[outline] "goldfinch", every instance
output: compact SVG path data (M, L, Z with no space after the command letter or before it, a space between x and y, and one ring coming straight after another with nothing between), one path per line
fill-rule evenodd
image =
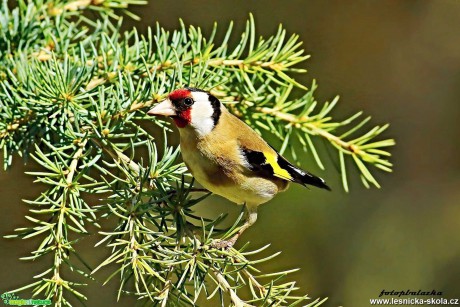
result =
M278 153L250 127L229 112L219 100L208 92L195 88L183 88L171 92L167 98L148 111L147 115L171 117L179 129L180 135L180 143L183 160L195 179L204 187L213 193L224 197L238 204L244 204L247 210L246 221L237 233L229 241L223 241L218 247L229 247L233 245L241 234L257 220L257 207L273 198L278 193L285 190L290 182L298 183L304 186L310 185L329 190L324 180L298 168L289 162Z

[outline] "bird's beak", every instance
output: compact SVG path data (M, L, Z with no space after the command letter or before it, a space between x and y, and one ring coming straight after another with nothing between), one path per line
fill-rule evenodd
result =
M176 112L174 107L170 100L168 99L163 100L163 101L156 105L146 113L149 115L156 116L160 115L167 116L176 116Z

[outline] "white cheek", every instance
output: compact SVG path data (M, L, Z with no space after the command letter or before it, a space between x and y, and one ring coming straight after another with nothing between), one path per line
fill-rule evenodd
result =
M214 111L208 100L207 93L194 93L197 94L202 94L207 96L197 98L192 108L191 113L191 125L195 130L198 136L204 136L212 131L214 127L214 121L212 117Z

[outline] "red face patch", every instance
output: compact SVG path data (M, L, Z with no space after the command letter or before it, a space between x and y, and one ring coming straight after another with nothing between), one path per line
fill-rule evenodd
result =
M191 120L191 112L190 105L185 104L183 101L187 99L190 100L192 95L191 91L187 89L177 89L169 94L169 99L175 107L176 113L177 115L172 117L175 123L179 128L183 128L190 124Z
M181 112L176 116L172 117L175 123L179 128L183 128L188 125L191 121L191 111L192 110L188 109Z
M179 89L175 90L169 94L169 99L172 101L178 101L185 98L190 96L191 94L191 92L189 90L185 89Z

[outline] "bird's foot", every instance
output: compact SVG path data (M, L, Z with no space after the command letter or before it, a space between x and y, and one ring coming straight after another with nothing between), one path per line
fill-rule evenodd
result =
M228 250L232 248L236 242L238 238L238 236L236 235L234 236L228 240L220 240L222 239L215 240L209 245L212 247L218 249L223 249Z

